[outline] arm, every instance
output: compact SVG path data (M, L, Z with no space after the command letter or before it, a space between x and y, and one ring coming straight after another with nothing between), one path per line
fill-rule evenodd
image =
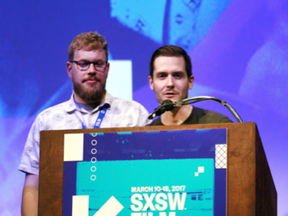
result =
M38 175L30 174L27 173L25 179L25 180L22 197L22 206L21 208L22 216L37 216L38 214L38 193L39 177Z

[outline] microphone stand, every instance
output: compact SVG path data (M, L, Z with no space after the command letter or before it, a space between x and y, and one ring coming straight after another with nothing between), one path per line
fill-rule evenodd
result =
M174 108L178 108L182 106L183 105L191 104L202 101L207 100L211 100L220 103L228 109L237 120L240 124L241 123L243 122L241 118L237 112L226 102L217 98L209 96L195 96L197 97L193 97L185 99L179 102L173 102L169 100L166 100L162 105L155 109L155 111L149 115L148 119L152 119L156 117L157 116L159 116L166 111L170 111L174 109Z

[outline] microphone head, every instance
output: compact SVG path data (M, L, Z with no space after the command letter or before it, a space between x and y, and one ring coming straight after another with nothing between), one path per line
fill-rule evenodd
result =
M175 107L175 103L170 100L164 100L161 105L162 108L163 106L163 111L165 112L166 111L170 111L174 109Z
M162 101L162 104L160 105L164 105L174 103L170 100L166 100Z
M148 117L148 119L152 119L156 117L157 116L159 116L164 113L164 112L174 110L172 109L176 108L176 103L175 103L170 100L164 100L160 106L155 109L153 113L151 113Z

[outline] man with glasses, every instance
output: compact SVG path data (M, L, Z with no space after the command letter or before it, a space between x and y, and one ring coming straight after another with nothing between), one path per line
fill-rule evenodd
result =
M21 160L19 170L25 172L26 174L22 200L22 215L28 215L30 216L37 215L39 171L39 152L40 130L47 130L72 129L119 127L145 126L147 123L148 112L143 106L136 102L113 97L106 91L105 86L110 66L108 60L108 51L107 42L104 37L96 32L88 32L76 36L70 45L68 51L68 56L69 60L66 64L68 76L72 79L74 91L69 101L56 105L45 110L38 115L31 128L29 133Z

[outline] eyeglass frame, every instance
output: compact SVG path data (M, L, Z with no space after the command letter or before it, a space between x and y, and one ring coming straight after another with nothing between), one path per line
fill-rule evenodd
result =
M78 69L81 71L85 71L89 70L89 69L92 63L93 65L95 70L101 72L105 72L106 70L108 61L104 61L105 63L105 67L102 68L101 66L101 70L98 69L96 65L97 61L92 62L84 60L81 60L77 61L73 60L68 62L73 63L75 63L76 64ZM89 65L87 68L88 69L84 69L80 67L79 62L80 62L83 61Z

